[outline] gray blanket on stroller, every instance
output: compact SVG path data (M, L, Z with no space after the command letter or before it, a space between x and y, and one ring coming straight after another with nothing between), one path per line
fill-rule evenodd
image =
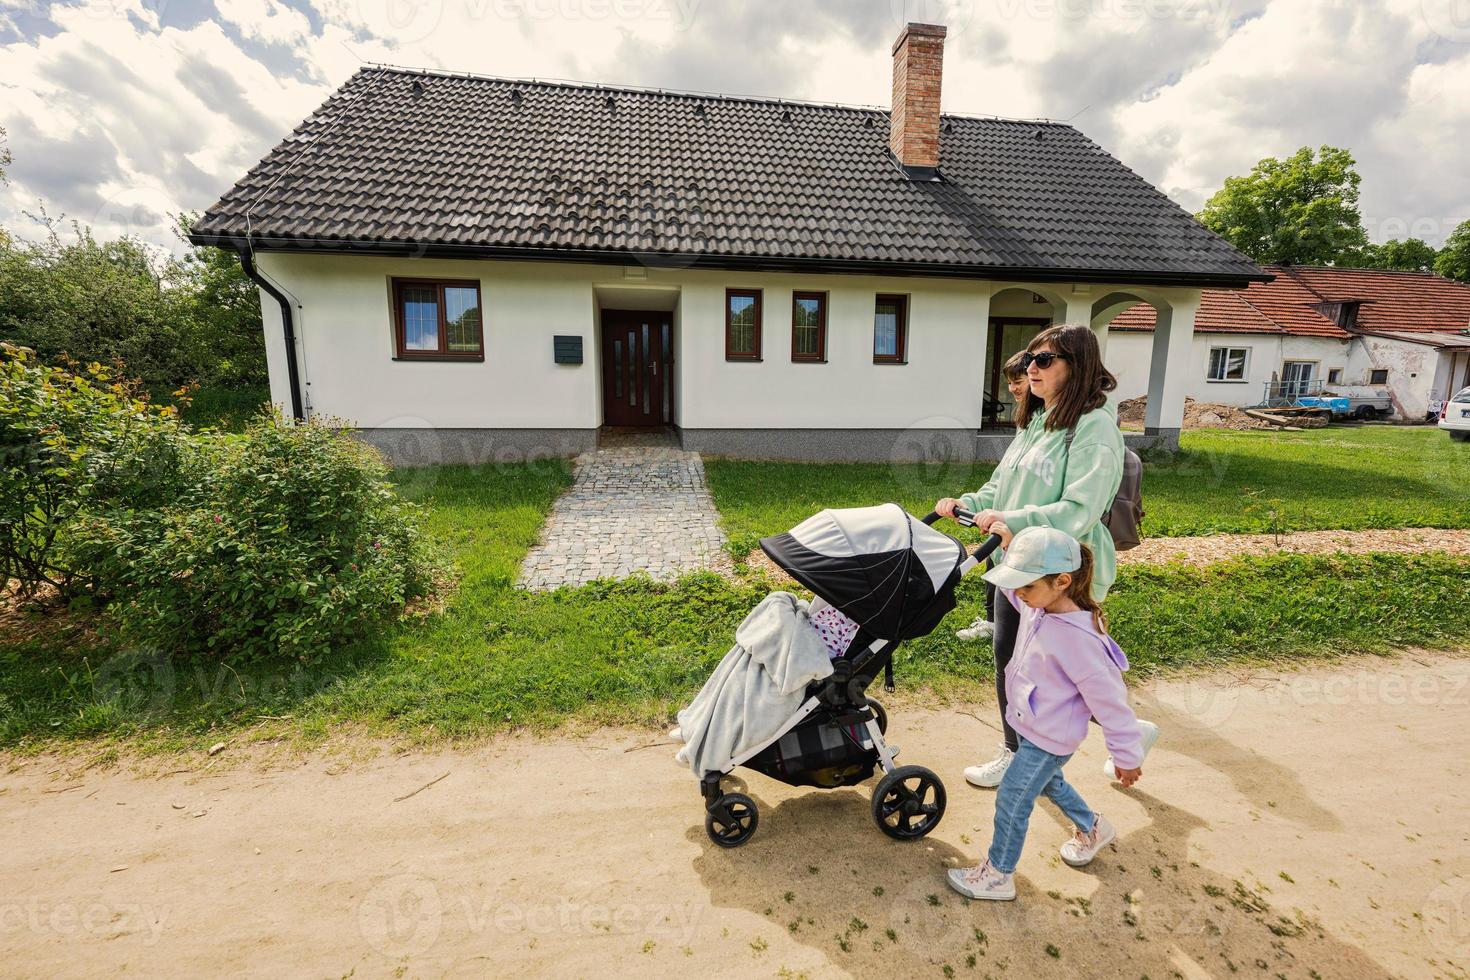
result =
M760 602L736 629L735 642L689 707L678 713L678 735L685 743L676 756L701 778L707 770L725 770L733 757L775 737L802 703L806 685L833 673L828 649L809 620L807 602L788 592L773 592Z

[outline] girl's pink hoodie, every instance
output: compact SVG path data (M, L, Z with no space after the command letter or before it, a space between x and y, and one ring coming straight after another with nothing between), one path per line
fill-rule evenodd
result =
M1128 699L1121 672L1128 669L1127 657L1111 637L1096 630L1091 612L1050 613L1032 608L1019 601L1012 590L1000 590L1021 615L1014 653L1005 671L1008 706L1006 720L1023 738L1056 755L1072 755L1086 737L1090 718L1095 718L1103 730L1106 745L1118 769L1140 768L1142 761L1141 731Z

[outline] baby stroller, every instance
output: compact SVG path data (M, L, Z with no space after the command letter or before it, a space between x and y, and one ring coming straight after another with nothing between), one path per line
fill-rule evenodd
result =
M830 604L859 625L844 655L834 659L832 675L808 685L803 702L774 737L703 773L701 790L706 806L706 831L715 844L732 849L748 841L758 825L758 810L749 795L722 790L721 779L740 765L791 785L833 788L857 785L872 777L876 766L884 772L871 797L871 816L885 834L899 840L921 839L939 824L947 803L943 783L933 771L918 765L896 766L885 740L887 712L865 693L881 669L885 674L885 690L893 691L892 655L902 641L927 635L956 604L954 590L960 579L1000 545L994 534L970 556L960 540L930 527L940 516L932 512L920 521L894 503L871 507L822 511L783 534L763 538L759 544L772 561L816 595L811 612ZM971 526L974 514L957 509L954 520Z

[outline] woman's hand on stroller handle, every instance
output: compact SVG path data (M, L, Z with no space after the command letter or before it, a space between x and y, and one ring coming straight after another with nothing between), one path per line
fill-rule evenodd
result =
M922 521L927 525L933 525L942 517L948 516L964 526L975 526L977 514L958 506L960 502L949 497L937 502L936 510L925 516ZM1003 544L1002 537L997 534L990 534L973 554L976 561L983 561ZM941 510L949 510L947 514Z
M973 526L975 514L963 507L961 501L955 498L942 498L936 502L934 511L923 519L926 524L932 524L940 518L950 518L965 526Z

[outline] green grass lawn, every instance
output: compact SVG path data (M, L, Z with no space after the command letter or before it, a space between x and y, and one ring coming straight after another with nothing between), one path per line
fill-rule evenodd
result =
M1470 527L1470 446L1450 441L1443 432L1427 427L1361 426L1291 433L1200 430L1185 432L1178 456L1147 464L1143 483L1146 535L1161 536L1288 530L1408 527ZM987 480L993 464L811 464L706 460L707 477L735 553L741 556L756 546L759 537L785 530L821 508L859 506L895 500L917 515L927 513L938 498L975 490Z
M81 740L120 740L134 748L199 748L229 736L314 739L343 726L420 742L476 736L513 726L548 726L572 718L661 724L696 691L730 643L735 626L770 587L758 577L738 584L704 573L664 587L642 579L532 595L511 588L514 572L570 474L562 462L529 466L442 467L400 473L402 490L427 506L429 530L459 566L461 583L444 611L399 623L308 667L195 664L140 658L82 634L0 642L0 745L28 749ZM1232 561L1200 569L1126 566L1106 606L1116 635L1133 662L1135 679L1161 669L1386 651L1401 646L1461 647L1470 636L1469 561L1428 554L1415 556L1289 556ZM960 606L932 635L905 646L896 660L901 687L912 697L941 701L987 689L993 677L989 646L955 641L951 630L975 614L983 597L978 577L960 585ZM727 513L755 528L783 527L820 506L904 497L904 484L881 482L882 467L859 468L873 496L828 500L821 489L835 480L832 467L817 467L802 485L805 503L788 504L782 496L800 473L783 467L769 487L756 481L768 465L711 463ZM1271 435L1257 445L1229 433L1189 439L1194 454L1225 445L1244 472L1273 473L1286 448ZM1426 486L1420 514L1451 514L1464 524L1463 489ZM1387 448L1374 455L1360 442L1349 458L1378 460L1389 453L1431 449L1419 432L1384 431ZM1207 519L1209 510L1183 498L1188 476L1159 477L1155 469L1151 487L1176 479L1171 514ZM1299 443L1311 458L1329 447L1315 432ZM1303 512L1331 514L1328 504L1302 499ZM1412 518L1404 500L1403 523L1431 523Z

